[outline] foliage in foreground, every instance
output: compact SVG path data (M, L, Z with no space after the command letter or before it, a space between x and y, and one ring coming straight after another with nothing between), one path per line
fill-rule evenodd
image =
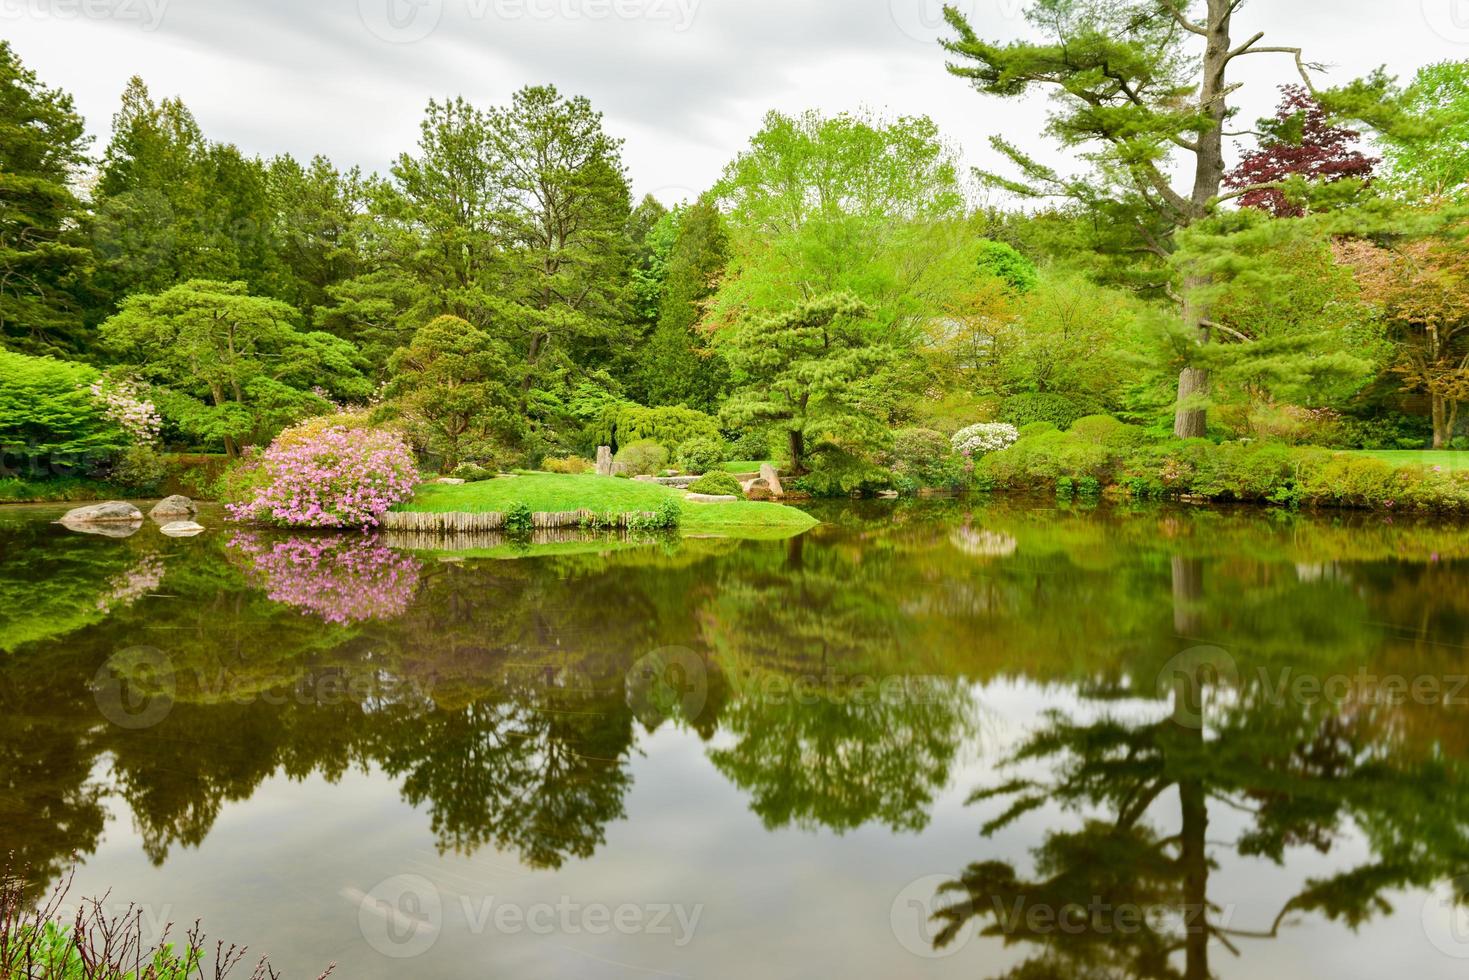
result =
M210 958L206 938L197 920L187 932L182 945L169 941L170 924L156 943L149 943L143 932L143 909L131 905L123 914L111 914L98 899L83 900L69 926L62 919L63 904L72 881L69 875L37 907L30 907L25 899L22 878L12 876L7 870L0 874L0 976L45 980L202 980L207 976L223 980L247 961L248 948L217 943ZM263 957L254 965L250 980L274 980L280 976ZM318 976L323 980L335 970L334 964Z

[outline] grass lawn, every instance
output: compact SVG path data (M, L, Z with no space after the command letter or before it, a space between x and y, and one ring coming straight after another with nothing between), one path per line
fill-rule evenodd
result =
M522 475L454 486L432 484L419 487L413 500L394 509L413 512L503 512L520 501L536 512L553 512L586 509L601 513L622 513L653 510L671 498L681 505L680 533L752 537L785 536L806 530L820 522L803 511L776 503L743 501L718 504L701 504L684 502L682 492L656 484L597 476L530 473Z
M755 473L759 471L761 466L770 461L757 461L743 460L741 461L732 461L721 464L721 469L727 472L734 473Z
M1469 469L1469 451L1443 450L1362 450L1351 452L1355 455L1362 455L1383 460L1395 466L1423 465L1441 467L1445 470L1462 470Z

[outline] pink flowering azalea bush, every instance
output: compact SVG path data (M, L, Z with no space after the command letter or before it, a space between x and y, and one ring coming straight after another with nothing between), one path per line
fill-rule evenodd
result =
M410 554L399 552L381 543L375 535L364 536L294 537L275 540L251 533L239 533L228 542L231 552L243 561L247 577L273 601L291 606L328 623L344 625L370 620L389 620L405 612L416 593L422 564Z
M411 496L418 476L413 455L400 436L377 429L307 423L283 433L264 453L250 464L254 471L243 482L243 499L226 505L235 520L250 520L287 526L332 528L376 526L385 511Z

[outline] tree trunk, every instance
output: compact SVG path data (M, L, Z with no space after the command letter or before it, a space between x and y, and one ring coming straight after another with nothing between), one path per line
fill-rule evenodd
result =
M1209 940L1207 887L1209 872L1206 838L1208 819L1206 795L1202 783L1196 779L1181 780L1178 787L1182 814L1180 863L1183 871L1183 912L1185 957L1184 976L1187 980L1209 980L1208 946ZM1196 734L1202 748L1203 732L1201 727Z
M1431 410L1433 431L1432 446L1435 450L1443 449L1452 438L1451 427L1445 399L1441 394L1431 394Z
M1207 429L1207 408L1195 403L1207 395L1210 387L1210 376L1207 370L1189 367L1182 370L1179 378L1174 431L1175 437L1182 439L1204 437Z
M804 432L798 429L788 431L788 443L791 460L791 467L793 474L799 475L804 473Z
M1194 183L1189 201L1189 213L1181 224L1188 225L1210 213L1212 203L1220 192L1225 172L1223 144L1223 127L1229 116L1228 98L1231 92L1226 76L1231 59L1231 21L1238 0L1208 0L1208 18L1205 28L1205 50L1199 100L1200 108L1211 124L1199 133L1196 142ZM1174 431L1177 438L1204 437L1207 426L1207 408L1201 404L1190 407L1189 401L1201 401L1208 394L1210 379L1206 370L1190 367L1180 373ZM1194 299L1199 288L1209 285L1205 277L1184 282L1184 324L1196 332L1200 346L1211 340L1204 325L1208 313Z

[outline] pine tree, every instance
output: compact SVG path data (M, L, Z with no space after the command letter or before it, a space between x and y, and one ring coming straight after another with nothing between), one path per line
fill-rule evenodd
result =
M1046 41L997 44L982 40L955 7L946 8L945 17L957 36L942 43L956 59L948 68L984 94L1016 98L1040 86L1057 92L1060 107L1047 128L1067 148L1082 149L1093 166L1091 173L1066 177L997 136L993 145L1020 168L1021 181L988 174L990 183L1022 195L1070 198L1090 214L1099 232L1094 245L1122 258L1131 284L1176 298L1183 324L1200 351L1213 339L1199 294L1208 284L1203 281L1174 282L1170 262L1177 232L1213 214L1221 199L1225 172L1224 140L1237 84L1228 79L1237 59L1260 54L1291 55L1308 89L1312 86L1300 49L1261 45L1263 32L1237 42L1233 22L1240 0L1037 0L1025 12L1029 22L1048 35ZM1203 436L1207 421L1208 369L1189 360L1179 375L1174 432L1180 437ZM1171 183L1169 160L1180 151L1192 158L1186 172L1190 186L1180 191ZM1201 43L1202 58L1188 48ZM1190 8L1201 8L1198 18L1189 17ZM1150 257L1139 265L1134 256Z
M0 40L0 344L27 352L84 353L86 343L79 299L90 266L92 254L84 238L84 212L72 186L87 159L88 139L69 94L42 85L33 71L26 69L8 42Z

